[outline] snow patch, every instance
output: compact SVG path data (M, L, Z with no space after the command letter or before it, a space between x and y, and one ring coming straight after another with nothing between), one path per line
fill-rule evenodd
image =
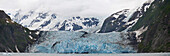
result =
M155 0L149 0L145 3L150 3L150 4L144 7L144 12L148 11L147 10L151 5L151 3Z
M16 22L12 20L11 22L13 23Z
M144 12L148 11L147 10L150 6L151 5L147 5L146 7L145 5Z
M37 32L35 34L37 35L41 32Z
M33 37L29 35L29 38L32 39L33 39Z
M6 20L7 23L10 23L8 22L10 21Z
M26 30L23 31L26 32Z
M120 16L118 15L112 15L112 17L118 18Z
M164 0L161 1L164 2Z
M19 48L18 50L17 45L15 45L15 48L18 53L20 53Z
M137 42L141 42L141 38L143 37L138 37L149 28L148 27L148 26L144 28L144 26L141 27L141 28L133 32L137 33L136 34L136 36Z
M9 51L13 53L13 52L9 47L8 49Z

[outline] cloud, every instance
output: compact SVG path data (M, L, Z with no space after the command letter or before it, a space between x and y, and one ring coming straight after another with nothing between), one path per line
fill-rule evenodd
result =
M64 16L91 16L102 17L106 17L113 13L123 9L131 9L135 8L140 5L141 5L146 1L148 0L0 0L0 9L9 10L9 9L13 10L14 9L31 10L40 10L45 11L50 10L48 11L53 11Z

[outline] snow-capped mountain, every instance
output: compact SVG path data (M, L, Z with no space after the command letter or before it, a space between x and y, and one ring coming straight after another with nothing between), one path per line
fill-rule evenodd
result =
M120 28L124 27L129 27L124 24L126 23L125 20L126 19L128 15L127 16L129 9L125 9L125 10L120 11L113 14L105 20L101 29L99 32L101 33L105 32L109 32L122 30L125 30Z
M93 27L98 26L99 22L99 19L93 17L87 18L79 17L81 16L74 17L67 19L60 20L60 19L56 13L44 12L40 12L30 11L23 14L23 11L19 10L20 11L15 11L17 12L13 14L9 14L15 22L16 22L23 25L25 27L27 27L32 30L49 30L51 31L56 30L54 31L61 30L66 30L73 31L82 29L89 28Z
M84 1L83 5L78 3L83 1L72 0L74 1L67 1L63 0L68 4L62 4L53 2L45 1L44 0L40 2L36 1L33 2L37 2L34 6L36 7L28 5L27 7L29 8L25 9L26 5L25 6L21 8L17 8L17 5L16 8L20 10L13 10L12 8L12 13L10 10L6 10L7 13L12 19L13 20L18 23L25 27L26 27L32 30L47 30L54 31L63 30L67 30L71 31L80 30L84 29L97 27L98 28L102 26L104 19L108 17L111 14L115 13L113 17L119 17L124 16L124 19L128 18L129 18L131 14L136 11L136 7L140 7L143 3L147 1L148 0L133 0L128 2L125 0L118 0L120 1L112 0L106 0L108 1L99 0L101 1L97 0L91 2L87 2L92 0ZM121 13L116 14L115 12L122 10L123 9L129 9L127 13L126 11L126 15L122 15ZM121 23L121 24L123 27L122 23L124 24L123 20ZM117 6L117 4L119 1L119 6ZM62 1L56 0L54 1L58 1L60 2ZM118 24L120 23L116 23L114 24ZM119 28L121 27L117 27L115 28ZM42 6L40 6L37 5L41 5ZM43 4L46 3L48 4ZM50 7L49 5L50 2ZM124 13L123 11L122 13ZM127 27L126 25L125 27ZM102 1L104 2L101 2Z
M125 32L129 30L129 28L131 28L135 23L136 25L136 23L140 17L142 17L144 12L146 12L146 11L149 7L151 5L152 1L150 1L145 3L140 7L139 7L133 11L128 10L130 9L125 9L121 11L117 12L113 14L109 17L106 19L105 20L102 26L100 31L98 32L101 33L105 33L115 31L119 32L124 31L125 31Z

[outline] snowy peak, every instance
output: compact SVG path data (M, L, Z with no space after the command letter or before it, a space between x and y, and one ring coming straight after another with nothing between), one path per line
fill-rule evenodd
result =
M127 16L128 11L129 13L129 9L125 9L121 11L119 11L111 15L113 17L117 18L121 15L126 15Z
M80 17L80 16L69 18L64 18L64 19L62 18L54 12L41 12L33 11L33 10L26 12L21 10L17 10L19 11L16 11L16 13L12 14L11 13L9 14L15 22L16 22L23 25L25 27L27 27L32 30L46 30L44 31L49 30L51 31L56 30L54 31L62 30L73 31L82 29L86 28L90 28L98 25L99 21L99 19L92 17Z
M99 20L95 18L91 17L93 18L82 18L79 16L75 17L71 18L73 19L68 19L66 20L62 23L61 23L59 27L60 27L59 30L64 30L73 31L82 29L86 28L90 28L96 26L98 26Z
M151 0L150 2L147 2L143 4L144 5L140 7L134 11L134 14L133 12L131 16L130 14L130 10L129 9L125 9L121 11L117 12L113 14L109 17L106 19L105 20L103 25L100 31L99 32L99 33L103 33L115 31L118 32L130 30L128 29L131 28L135 23L136 25L136 23L141 16L142 18L144 11L145 13L148 7L149 9L151 2L152 4Z
M121 31L125 29L126 28L122 29L122 27L128 27L124 24L127 23L125 21L127 17L127 13L130 11L128 9L124 9L124 10L117 12L113 14L105 20L101 29L99 32L101 33L108 32L117 31Z

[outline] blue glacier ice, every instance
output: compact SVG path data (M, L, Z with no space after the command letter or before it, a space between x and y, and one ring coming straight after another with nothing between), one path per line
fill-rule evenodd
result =
M121 32L123 33L118 32L104 33L90 33L86 34L83 32L79 32L63 31L51 31L47 32L43 32L42 35L44 36L39 39L39 43L33 45L28 49L30 49L29 52L34 53L132 53L137 51L135 50L129 45L128 44L130 41L126 38L128 37L126 32Z

